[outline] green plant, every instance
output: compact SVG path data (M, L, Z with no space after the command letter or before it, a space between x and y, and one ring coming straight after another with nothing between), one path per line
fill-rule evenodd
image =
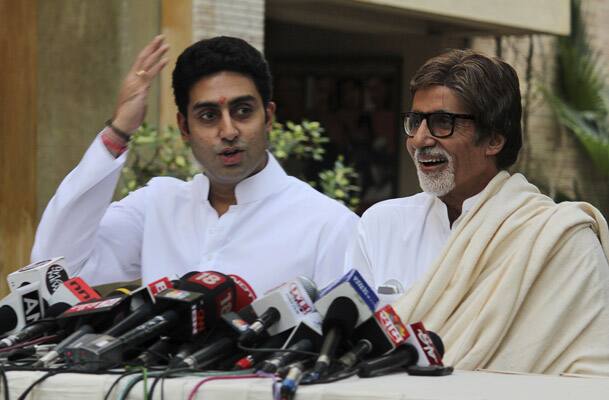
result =
M119 197L124 197L130 192L145 185L153 176L170 176L189 181L199 170L193 160L189 145L182 141L176 128L170 127L163 131L159 131L149 125L144 124L136 133L129 144L130 154L129 162L122 172L122 184L118 193ZM304 174L300 172L307 161L320 162L324 159L325 152L324 145L330 141L323 133L323 129L318 122L304 120L301 124L290 122L283 124L275 122L269 135L270 150L280 163L290 172L305 180ZM360 189L357 184L358 176L352 167L345 165L343 157L339 156L330 169L319 172L315 180L308 183L319 189L326 195L339 201L354 210L358 205Z
M581 13L581 1L575 0L572 3L572 32L570 36L558 39L557 58L558 65L557 90L542 88L546 98L556 114L560 123L576 136L591 158L595 166L609 177L609 89L606 84L605 67L602 63L599 53L591 48Z
M185 180L189 180L199 171L191 160L191 154L189 146L181 140L180 134L176 128L170 127L163 131L159 131L147 124L143 124L134 135L129 143L130 155L129 161L123 169L121 178L122 184L117 195L122 198L132 191L145 185L152 178L156 176L170 176Z

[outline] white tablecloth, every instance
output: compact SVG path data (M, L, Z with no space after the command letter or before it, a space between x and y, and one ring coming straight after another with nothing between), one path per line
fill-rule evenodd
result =
M302 386L298 389L297 400L360 400L368 399L415 400L448 399L452 400L501 399L509 400L542 399L560 400L564 399L609 400L609 377L565 377L542 375L523 375L488 372L455 371L454 375L442 377L416 377L401 373L377 378L361 379L354 377L346 380L324 385ZM118 376L112 375L69 374L52 376L34 389L28 399L44 400L101 399ZM272 400L270 379L240 380L214 381L203 384L197 393L197 399L214 400ZM196 376L165 380L165 399L187 399L191 390L201 378ZM44 374L43 372L14 372L7 372L11 399L16 399L31 383ZM142 381L131 390L129 399L144 399ZM116 399L129 380L125 377L112 393L111 399ZM157 386L154 398L160 400L160 385Z

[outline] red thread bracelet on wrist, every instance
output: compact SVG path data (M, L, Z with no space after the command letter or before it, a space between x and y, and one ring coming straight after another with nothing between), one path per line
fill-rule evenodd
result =
M119 156L126 151L128 147L127 146L126 144L120 144L115 141L108 135L108 131L107 130L103 132L102 132L101 136L102 142L108 150L109 150Z

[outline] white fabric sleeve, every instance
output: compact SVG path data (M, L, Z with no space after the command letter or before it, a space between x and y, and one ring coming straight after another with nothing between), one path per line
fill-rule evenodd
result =
M121 201L110 205L122 168L126 160L126 152L115 159L107 150L98 135L76 168L68 174L47 206L38 227L31 255L33 261L64 255L69 275L82 277L87 283L93 285L124 280L131 280L139 277L141 243L142 237L146 188L136 191Z
M350 236L350 241L346 253L344 265L344 273L345 273L352 269L358 270L364 279L375 292L377 291L377 282L375 282L372 266L368 252L368 242L365 225L366 214L359 221Z
M319 290L323 288L335 280L342 276L342 272L347 246L352 235L358 220L357 215L352 212L344 212L342 218L332 219L327 225L321 233L317 255L317 259L315 267L314 278L316 284Z

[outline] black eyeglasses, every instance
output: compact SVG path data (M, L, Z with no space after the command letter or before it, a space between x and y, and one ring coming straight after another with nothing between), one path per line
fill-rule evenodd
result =
M407 112L401 114L403 121L403 125L404 133L409 137L414 137L423 120L426 120L428 128L432 136L440 138L450 137L454 131L454 123L457 118L472 120L476 120L474 116L469 114L457 114L445 112L419 113L421 112Z

